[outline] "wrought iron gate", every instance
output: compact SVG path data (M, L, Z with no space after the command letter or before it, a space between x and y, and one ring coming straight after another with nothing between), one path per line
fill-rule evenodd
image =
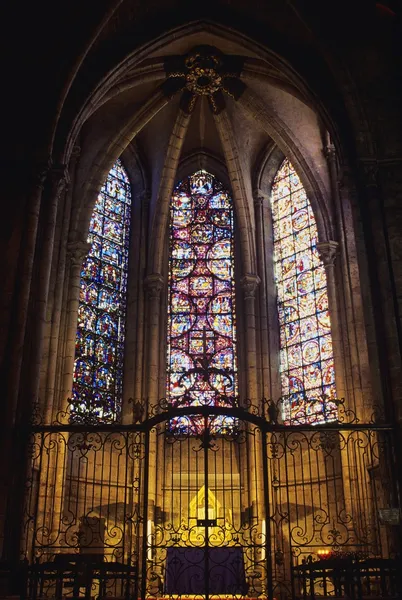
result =
M361 425L353 419L331 424L292 426L280 425L253 408L193 407L172 410L164 403L145 421L129 426L34 425L30 453L30 470L22 546L28 566L27 593L30 598L61 597L139 598L213 596L287 599L316 596L359 597L373 593L398 597L396 528L399 506L393 473L392 429L384 424Z

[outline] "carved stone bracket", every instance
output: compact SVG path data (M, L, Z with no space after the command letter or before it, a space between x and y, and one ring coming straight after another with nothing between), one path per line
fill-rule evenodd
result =
M163 277L159 274L151 274L146 277L144 283L145 287L148 298L153 299L159 299L161 291L163 289L164 281Z
M60 165L58 166L53 166L49 171L49 181L51 186L50 191L51 197L55 197L58 198L68 185L70 180L68 170L66 165Z
M81 267L84 260L88 254L91 248L91 244L85 241L79 240L80 241L70 242L67 247L67 257L73 267Z
M250 274L246 274L241 278L240 283L242 287L245 299L254 298L257 288L260 283L260 279L258 275Z
M317 242L317 248L320 258L324 264L325 268L330 268L334 267L335 259L338 252L338 248L339 244L335 241L327 241L323 242Z

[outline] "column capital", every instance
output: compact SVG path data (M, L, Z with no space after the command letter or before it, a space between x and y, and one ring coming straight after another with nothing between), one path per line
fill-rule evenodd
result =
M268 202L269 198L268 194L265 193L258 188L257 188L253 190L253 198L255 207L261 207L263 204Z
M338 248L339 246L338 242L334 241L326 241L322 242L317 242L317 250L322 261L326 269L327 268L334 267L335 259L338 252Z
M254 298L256 291L261 280L258 275L252 274L246 274L240 279L240 283L243 290L244 296L245 299L250 298Z
M88 254L91 248L91 243L81 240L77 240L79 241L69 242L67 246L67 256L72 266L76 266L81 267L84 260Z
M164 278L160 274L154 273L156 274L151 274L146 277L144 283L147 295L150 299L153 298L159 298L162 289L164 284Z
M49 170L49 175L48 175L51 188L51 195L58 197L69 183L70 179L68 169L66 165L62 164L52 166Z

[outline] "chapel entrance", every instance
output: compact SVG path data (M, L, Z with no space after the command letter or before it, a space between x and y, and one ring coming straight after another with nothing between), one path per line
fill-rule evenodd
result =
M264 488L262 457L263 431L254 424L241 421L233 416L206 414L201 417L187 417L185 423L172 420L157 431L159 456L156 482L155 517L147 550L148 580L157 582L158 590L149 588L149 592L171 595L250 595L255 597L266 591L269 567L267 561L269 544L266 532L266 496Z
M394 459L391 428L386 425L361 425L338 405L340 422L292 426L279 424L255 407L199 407L171 408L165 402L144 420L133 425L103 426L58 424L33 426L26 509L22 539L28 599L124 598L128 599L251 598L287 600L320 596L342 598L398 597L401 588L397 566L398 498L393 481Z

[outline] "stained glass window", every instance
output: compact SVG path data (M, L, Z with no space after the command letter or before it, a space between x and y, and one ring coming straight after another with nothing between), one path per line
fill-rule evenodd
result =
M234 281L234 247L233 208L231 196L214 176L205 171L198 171L178 184L172 196L170 214L170 244L168 318L167 391L169 402L175 407L202 405L217 406L233 406L236 402L237 392L236 337ZM191 419L180 416L171 421L170 426L173 430L197 433L204 428L204 420L198 417ZM216 431L230 428L234 422L232 418L215 417L210 419L209 428Z
M73 422L115 422L119 417L121 408L123 369L123 349L125 333L126 289L130 224L131 196L128 177L119 159L110 171L97 199L90 223L88 241L92 245L81 272L80 291L73 385L73 395L70 407L70 417Z
M273 184L271 202L274 236L274 265L277 288L280 331L280 365L283 400L283 416L286 423L316 423L334 420L337 414L335 401L336 396L333 351L325 269L317 250L317 230L315 218L309 201L298 176L289 161L285 160L278 171Z

